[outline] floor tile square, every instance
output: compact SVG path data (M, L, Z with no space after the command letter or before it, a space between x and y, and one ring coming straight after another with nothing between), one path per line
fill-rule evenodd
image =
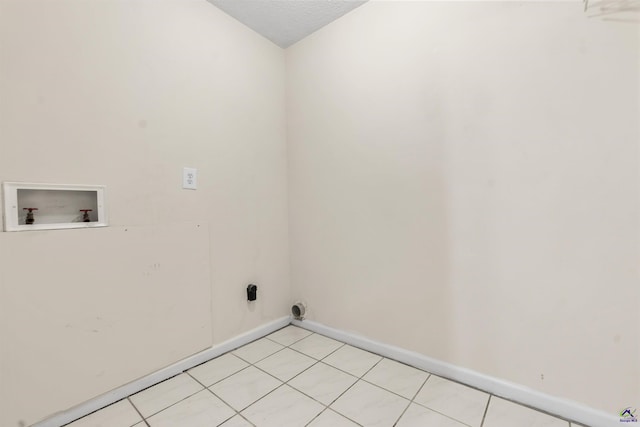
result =
M433 375L431 375L414 400L417 403L455 419L463 423L473 427L479 427L482 422L489 396L488 394L464 385Z
M310 423L307 427L358 427L359 425L346 418L339 414L329 409L328 409L323 412Z
M386 358L381 361L363 377L363 379L409 399L413 399L420 388L425 382L430 375L425 372Z
M326 408L317 402L297 391L287 385L286 384L269 394L243 411L242 415L255 425L262 427L297 427L304 426L318 414Z
M221 380L243 369L249 365L248 363L236 356L230 353L227 353L189 370L188 373L201 383L208 387Z
M483 426L484 427L511 427L515 425L519 427L570 427L568 422L509 401L493 396L492 395Z
M252 366L247 368L209 387L216 395L235 409L239 411L250 405L282 384L282 382Z
M206 389L148 418L147 421L151 427L201 427L216 426L235 415L235 411Z
M284 348L285 347L266 338L262 338L237 349L233 351L233 354L252 364Z
M289 346L294 343L312 334L312 332L305 330L305 329L290 325L271 334L265 337L280 344L285 346Z
M128 400L124 399L78 420L71 423L66 427L130 427L143 420Z
M323 362L358 377L363 375L372 367L382 359L382 357L348 345L345 345L322 360Z
M289 385L306 394L326 405L330 404L339 396L358 380L356 377L339 370L323 363L319 362L307 370L290 381Z
M466 425L445 416L441 414L416 404L412 403L396 425L396 427L426 427L424 426L433 427L467 427Z
M186 374L181 374L144 390L130 397L131 401L142 415L146 418L194 394L203 389L203 386Z
M236 415L236 416L232 418L224 423L219 426L221 427L253 427L253 425L239 415Z
M291 345L291 348L319 360L327 356L345 344L319 334L313 334Z
M409 400L403 398L380 388L363 381L359 381L332 404L330 408L358 423L368 427L392 427L409 404Z
M263 370L285 382L302 372L317 362L316 360L288 348L285 349L274 354L266 358L255 364L255 366Z

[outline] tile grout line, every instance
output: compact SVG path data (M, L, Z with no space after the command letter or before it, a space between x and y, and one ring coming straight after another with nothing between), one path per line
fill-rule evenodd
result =
M262 359L257 360L254 362L249 362L251 361L245 359L241 356L237 354L233 353L236 357L238 357L242 360L251 365L253 365L256 363L260 362L265 359L282 351L288 347L282 346L283 347L274 352L267 355L267 356L260 358ZM280 345L282 344L277 344Z
M280 343L268 337L288 327L293 325L288 325L276 331L275 331L268 335L264 336L244 345L231 350L224 354L228 354L230 353L251 365L253 365L285 349L290 347L290 345L286 345ZM235 353L235 351L246 346L252 344L265 339L269 341L282 347L276 351L254 362L245 359L241 356ZM304 337L297 340L291 344L292 345L305 338L314 334L314 332L310 332L310 334ZM302 327L298 329L303 329ZM215 358L222 356L221 355ZM212 360L216 358L210 359Z
M245 416L240 413L238 413L239 418L240 417L248 423L253 427L256 427L256 425L245 417Z
M491 399L493 396L491 393L487 402L481 423L480 422L480 427L483 427L486 419L486 414L487 416L489 406L491 402Z
M317 357L312 356L294 348L290 347L288 347L289 349L298 353L314 359L320 361L334 353L336 351L348 344L342 343L341 344L341 345L326 355L321 357L320 359L315 358Z
M359 423L336 411L328 406L327 405L323 411L322 411L306 424L305 423L305 427L308 427L310 424L324 413L329 411L334 413L341 417L345 418L359 427L364 427Z
M328 407L326 405L323 410L312 418L312 419L305 424L305 427L309 426L312 423L324 413L328 410Z
M431 376L431 374L427 372L427 376L421 385L410 400L407 406L403 411L398 418L394 423L393 426L396 426L399 421L400 423L400 421L414 401L417 396L423 388L427 381ZM424 372L426 371L421 371Z
M318 416L329 408L327 406L297 389L288 384L288 382L309 369L319 363L321 359L317 359L291 347L297 343L315 334L313 331L288 345L283 344L269 337L271 335L288 327L287 325L285 327L266 336L252 342L256 342L262 339L266 339L273 343L282 346L282 348L254 362L245 359L241 356L234 353L238 348L242 348L243 346L237 348L229 352L250 365L216 382L212 386L223 380L228 378L251 366L282 383L275 388L240 410L237 410L229 405L224 399L205 386L212 394L222 400L226 404L230 406L238 415L253 425L250 421L243 416L241 412L273 393L285 385L289 386L293 390L304 395L323 406L324 408L314 419L318 417ZM281 352L287 348L299 354L312 359L314 363L289 379L285 381L283 381L255 364L258 363ZM340 342L340 346L324 357L326 357L346 344ZM200 384L205 385L198 381Z
M204 387L204 390L206 390L221 401L235 412L235 415L233 415L221 423L222 424L226 422L230 419L234 417L236 415L240 415L238 411L228 403L219 396L218 396L203 383L196 378L187 371L185 373L190 376L193 380L197 382ZM235 373L230 375L226 378L230 377L231 375L235 375ZM241 370L237 372L236 373L243 371ZM218 382L214 383L215 384Z
M169 408L170 408L204 390L206 390L219 399L226 405L236 412L236 414L248 422L253 425L250 421L245 418L242 414L227 402L215 393L188 372L196 366L195 366L172 377L150 386L145 389L140 391L141 392L148 389L177 377L180 375L185 374L202 386L204 388L184 398L177 401L161 410L154 413L145 418L138 410L130 399L131 395L125 398L131 403L142 418L146 425L149 426L147 419ZM230 354L249 364L249 365L233 373L211 385L212 386L252 366L259 370L268 374L279 381L282 382L281 380L255 366L254 364L234 353L238 349L268 337L262 337L230 351L224 354ZM257 363L284 350L288 346L284 346L275 352L274 352L255 362ZM281 387L284 383L268 393L264 396L248 405L243 410L257 402L259 400ZM219 355L198 365L199 366L214 360L223 355ZM283 345L272 340L268 340L270 341L282 346ZM223 423L227 421L226 419Z
M346 389L334 399L326 406L328 410L331 406L351 389L368 373L384 359L380 355L381 359L379 360L365 372L359 377L357 377L351 374L346 373L357 379L353 384ZM353 420L344 414L339 412L332 409L333 411L347 419L357 424L357 425L361 425L361 424ZM342 372L346 372L339 369ZM330 366L334 367L331 364Z
M385 387L375 383L363 378L359 380L362 381L368 384L376 387L402 398L406 400L409 400L409 402L413 402L413 399L408 398L405 396L401 395L394 391L386 388ZM425 383L431 374L426 373L430 375L424 381L422 385ZM423 387L421 386L419 390Z
M373 354L381 358L378 361L359 377L338 368L322 361L348 344L339 342L340 341L334 340L343 344L321 359L316 359L292 348L292 350L310 358L314 359L315 363L308 367L268 393L250 404L246 407L241 410L243 410L263 399L283 386L286 385L297 392L304 395L323 406L325 407L320 413L313 418L310 422L328 409L337 400L350 389L370 371L382 361L385 357L363 350L368 353ZM327 405L310 396L287 383L293 379L305 372L312 367L321 362L326 365L331 367L351 376L351 377L356 378L356 381ZM262 369L254 364L251 365L255 368L269 375L277 380L283 382L280 379ZM361 425L343 414L335 412L358 425ZM292 345L316 333L312 333L291 344ZM278 351L256 362L257 363L283 350ZM276 342L277 344L282 345L282 344Z
M411 405L412 403L413 402L409 400L406 406L399 416L398 416L396 420L392 425L392 426L396 426L397 424L404 415Z
M153 413L146 417L143 416L144 421L164 411L169 408L174 406L182 402L203 391L203 389L199 390L186 396L187 397L182 398L175 402ZM192 378L186 371L180 374L179 374L174 377L170 378L171 379L184 374L188 375ZM133 404L132 400L129 399L137 393L131 395L126 398L128 400ZM167 380L161 382L156 384L157 385L167 381ZM150 387L144 390L152 388ZM143 415L140 413L141 416ZM136 409L137 411L137 406Z
M322 334L315 332L313 332L305 338L315 334L343 344L340 347L321 359L316 359L327 365L351 376L355 377L354 375L324 361L328 357L343 347L348 346L383 358L371 368L369 370L373 369L379 362L385 359L399 363L407 367L426 373L428 376L425 382L432 376L438 376L432 373L400 361L374 353L368 350L342 342ZM398 394L379 385L373 383L363 378L369 371L367 372L357 379L361 380L384 390L392 393L405 399L407 398ZM451 379L440 377L448 381L488 394L485 390ZM411 401L425 408L438 413L460 423L465 424L458 420L434 410L413 400L417 397L417 393ZM539 412L546 413L534 408L529 408ZM298 326L293 325L293 326L303 329L305 329ZM298 352L306 356L306 353ZM518 402L512 402L520 405ZM291 350L297 351L295 348ZM423 383L422 388L425 384ZM557 418L559 417L553 416Z
M212 387L217 384L245 370L251 366L253 366L251 364L247 364L247 365L236 371L218 380L211 384L212 385L207 386L193 375L190 373L191 369L183 372L187 374L197 382L201 384L203 387L207 388ZM240 359L240 360L245 363L249 363L241 359ZM216 359L212 359L210 361L214 360ZM238 356L232 355L236 357Z
M317 359L294 349L290 349L302 355L310 358L314 360L314 363L289 379L285 381L283 381L260 367L255 365L263 360L276 354L283 350L280 350L267 356L250 365L266 374L287 385L297 391L305 395L324 406L328 407L328 406L319 401L294 387L288 384L290 381L307 371L317 364L322 362L323 364L331 367L349 375L355 378L359 378L349 373L326 363L321 361L323 360L340 349L346 345L345 343L341 343L342 345L325 356L321 359ZM315 334L314 332L295 342L299 342L303 339ZM291 345L295 344L294 341ZM258 401L256 400L252 404ZM257 399L259 400L263 398ZM280 386L276 387L279 388Z
M444 413L429 407L424 404L417 402L412 402L419 406L428 410L436 413L452 420L466 427L473 427L468 424L453 417Z
M289 348L296 343L301 341L315 334L332 340L341 344L341 345L330 353L320 359L316 359L317 362L308 368L302 371L284 383L308 397L325 406L324 410L310 421L307 425L309 424L322 413L331 408L331 405L337 401L341 397L360 381L395 395L403 399L408 400L408 404L398 419L393 425L395 426L400 419L408 409L421 389L423 388L427 380L431 377L431 373L397 361L396 362L408 367L427 374L426 378L411 400L395 392L365 379L364 377L381 362L386 359L393 361L394 359L387 358L378 354L357 347L351 346L350 347L381 357L382 358L366 371L362 376L358 377L349 372L343 370L324 361L328 357L342 348L348 345L342 342L318 333L312 332L312 333L293 343L288 346ZM306 393L288 384L292 380L320 362L327 366L331 367L356 379L356 381L327 405L325 405ZM308 357L312 357L291 347L290 349ZM358 425L360 424L340 413L335 412ZM445 415L446 417L458 422L459 421Z
M218 398L233 409L239 415L244 419L247 419L240 413L249 407L268 396L285 385L288 385L289 387L297 392L305 394L287 384L292 378L286 381L283 381L270 373L262 369L258 366L256 364L267 358L272 356L282 351L286 348L290 348L288 346L284 346L280 343L268 338L268 336L261 338L262 339L267 339L270 341L283 347L275 352L268 355L258 360L254 363L252 363L238 355L234 353L232 354L250 365L246 367L240 371L247 369L251 366L260 371L270 376L280 382L281 384L276 387L275 388L246 406L239 410L237 410L226 402L222 397L217 395L211 390L210 391L208 387L204 387L208 390ZM302 373L316 364L320 361L312 357L315 363L310 366L301 372ZM314 334L315 333L310 333L310 334L298 340L291 344L292 345L301 340L305 338ZM309 396L307 396L317 402L326 407L325 405ZM239 371L233 374L232 374L225 378L226 379L240 372ZM215 385L222 380L221 380L213 384ZM259 341L258 340L252 341L254 342ZM304 356L311 357L306 355ZM232 350L234 351L238 349Z
M193 368L188 369L171 377L150 386L144 389L130 395L124 399L127 399L140 415L147 426L149 426L146 420L151 417L156 415L165 410L199 393L203 390L199 390L183 398L160 410L153 413L146 417L143 416L136 406L131 398L133 396L141 393L152 388L161 384L169 381L176 378L181 375L185 374L202 386L204 389L208 389L203 384L192 376L188 371ZM196 366L200 366L203 364L215 359L214 358L202 363Z
M437 375L430 373L426 371L422 371L430 375L429 376L421 388L416 394L412 400L412 404L413 403L421 407L450 419L458 423L467 427L474 427L464 422L449 415L432 408L422 403L414 400L419 393L426 384L431 377L442 378ZM489 393L483 392L485 394L491 396ZM445 380L450 381L445 378ZM477 427L482 427L481 425ZM421 369L415 368L419 370ZM485 412L486 414L486 407ZM462 383L457 383L460 384ZM482 390L477 390L480 391Z
M300 328L296 326L294 326L290 324L282 328L277 331L275 331L268 335L262 338L266 338L273 342L286 347L289 347L300 341L313 335L317 333L310 331L309 331L303 328ZM279 332L291 326L295 328L303 330L310 333L298 339L288 345L286 345L274 340L273 338L268 337Z
M389 360L393 360L380 356L383 358L373 366L361 377L357 377L350 373L339 368L329 364L330 363L322 362L322 363L341 372L349 375L355 378L357 378L356 383L361 381L375 387L383 390L396 396L409 401L410 403L414 400L410 399L378 384L372 382L364 378L368 373L372 370L381 362L386 359ZM428 372L413 368L425 373L428 375L418 390L418 392L420 391L428 379L432 374Z
M277 387L255 401L243 409L244 410L266 397L278 389L285 385L289 387L298 393L302 394L317 403L325 407L320 413L324 412L330 406L319 401L315 398L289 384L288 382L292 380L321 362L320 360L315 359L315 363L302 371L290 379L284 382L278 378L266 371L257 366L254 366L255 368L279 381L282 383ZM320 415L318 414L316 417Z
M325 362L323 362L324 359L337 351L345 345L344 343L343 345L333 351L322 358L321 359L317 359L311 356L305 354L294 349L291 350L295 351L299 352L298 353L311 358L315 360L315 363L310 366L299 373L295 375L295 376L285 382L287 384L292 380L301 375L305 372L310 369L314 366L320 363L322 363L327 366L332 367L341 371L342 372L352 376L352 377L356 378L358 378L351 374L334 367Z
M313 333L295 342L296 343L315 334L332 340L341 344L340 346L320 359L317 359L293 348L291 349L305 356L314 358L316 363L302 371L290 379L285 383L298 392L325 406L324 410L310 421L306 424L308 425L315 419L328 410L335 412L341 416L360 426L361 424L338 412L332 409L331 406L334 403L360 381L395 395L408 401L408 405L400 416L404 414L413 401L393 391L364 379L366 375L385 359L393 360L372 352L352 346L351 347L374 355L380 357L378 361L359 377L352 374L326 362L324 360L348 344L342 342L325 336L321 334ZM356 381L327 405L310 396L304 392L287 383L319 363L320 363L326 366L333 368L356 379ZM432 374L428 372L403 364L403 365L417 370L426 373L427 377L416 394L418 393L426 381ZM294 345L295 343L290 344Z
M359 377L353 374L333 365L329 363L324 361L327 358L342 348L349 344L345 344L320 360L319 361L331 367L349 375L360 380L372 369L380 363L383 359L385 358L381 356L374 353L369 352L365 350L361 350L379 357L382 358L378 361L370 368L363 374ZM360 350L356 347L350 346L351 347Z
M429 373L426 374L428 374L427 377L411 399L411 402L414 403L416 398L418 395L422 390L431 376L433 375ZM423 371L421 372L425 372L427 371Z
M271 394L286 384L286 383L281 380L268 372L265 371L259 367L252 364L246 368L253 367L263 373L277 380L280 384L270 391L257 399L253 401L241 409L240 410L236 410L238 414L245 410L254 404ZM224 402L230 406L222 397L217 395L211 390L208 390L212 393L217 397L224 401ZM232 407L232 409L236 409Z
M265 398L283 386L286 385L297 392L311 399L315 402L323 406L324 408L321 412L314 417L310 422L328 409L329 409L331 405L345 393L361 380L367 383L380 388L388 392L388 390L364 380L363 377L383 360L384 360L384 357L370 352L366 350L358 349L380 357L380 359L363 374L359 377L327 363L322 361L331 355L347 345L347 344L340 341L334 340L332 338L326 337L341 344L340 346L320 359L315 358L295 349L291 348L291 346L311 336L317 333L311 332L311 333L295 341L287 346L266 336L261 339L267 339L276 344L283 346L284 347L252 363L233 352L238 349L229 352L252 366L262 372L283 383L263 396L259 398L240 410L236 412L244 418L240 412L245 410L259 401ZM321 362L328 366L338 370L356 379L356 381L336 398L328 405L321 402L305 393L290 385L289 382L319 363ZM278 353L282 352L286 347L297 353L310 358L314 360L314 363L289 379L285 381L283 381L256 365L258 363ZM206 387L204 387L217 397L221 399L224 403L228 405L226 401ZM359 425L361 425L342 414L339 415ZM226 377L225 379L230 377L240 372L239 371ZM241 370L248 369L248 366ZM253 341L254 342L259 341L260 339ZM324 335L318 334L317 335L323 336ZM252 344L249 343L245 345ZM283 328L279 330L285 329ZM204 385L198 381L202 385ZM236 409L232 407L232 409Z
M358 382L359 378L350 373L347 372L333 366L321 360L316 360L316 363L297 374L285 383L287 383L287 384L294 379L298 377L313 367L319 364L321 364L330 368L332 368L344 374L348 375L353 378ZM293 386L290 386L296 389L297 391L297 388Z
M68 422L62 425L61 427L66 427L80 420L88 417L99 412L128 398L128 397L119 400L108 405L104 406L89 413L78 418Z
M150 426L146 419L141 413L132 401L131 400L129 395L126 399L129 403L134 409L142 419L142 420L147 427L151 427ZM137 422L136 424L138 424Z

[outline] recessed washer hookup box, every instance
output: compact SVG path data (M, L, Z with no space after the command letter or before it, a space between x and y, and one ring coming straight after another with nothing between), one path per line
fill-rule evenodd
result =
M106 202L105 198L106 186L100 185L85 185L3 182L4 206L4 231L22 231L56 229L103 227L108 225L106 214Z

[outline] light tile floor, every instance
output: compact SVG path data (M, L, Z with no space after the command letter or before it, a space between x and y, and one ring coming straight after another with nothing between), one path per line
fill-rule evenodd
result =
M140 392L72 423L67 427L242 427L246 426L271 427L393 427L583 427L463 385L353 347L294 326L287 326L279 331L191 369L186 372Z

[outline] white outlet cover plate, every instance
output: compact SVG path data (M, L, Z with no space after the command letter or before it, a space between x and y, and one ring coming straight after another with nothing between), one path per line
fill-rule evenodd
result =
M193 189L193 190L197 189L197 169L193 168L189 168L185 167L183 170L183 188L186 189Z

